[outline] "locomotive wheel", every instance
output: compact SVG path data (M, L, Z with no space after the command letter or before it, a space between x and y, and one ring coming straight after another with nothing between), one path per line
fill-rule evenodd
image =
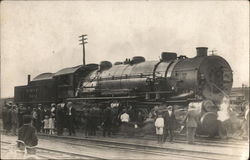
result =
M202 132L205 133L211 137L213 137L217 135L218 133L218 125L217 114L213 112L208 112L204 114L201 118L201 124Z

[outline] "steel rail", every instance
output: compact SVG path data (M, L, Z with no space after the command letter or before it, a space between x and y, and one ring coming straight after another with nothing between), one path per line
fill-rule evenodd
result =
M90 159L94 159L107 160L104 158L95 156L83 154L79 154L71 152L66 152L53 149L50 149L42 147L34 147L38 150L36 151L42 151L40 150L46 151L57 153L64 154L75 157ZM45 156L40 154L36 154L36 156L50 159L56 159L55 157L51 156ZM1 143L7 144L11 144L10 142L2 141L1 139ZM9 150L6 148L2 148L1 146L1 149L5 150Z
M143 151L147 150L146 153L149 153L149 151L154 150L161 151L159 150L166 152L163 154L169 154L181 156L187 156L195 158L212 159L216 160L220 159L225 159L225 157L232 158L238 158L238 155L234 155L219 153L212 153L214 157L215 156L219 156L224 158L209 158L210 155L211 157L211 153L210 152L202 151L194 151L182 149L177 149L169 147L154 146L150 145L137 144L120 142L110 141L101 140L85 138L71 137L63 136L57 137L59 136L52 136L50 137L55 137L61 139L68 139L72 141L72 140L79 141L91 142L95 144L95 146L100 145L98 146L107 147L119 148L124 149L131 150L132 147L137 150L143 150ZM201 157L198 155L203 155L201 154L206 155L205 157ZM82 144L76 144L72 143L72 145L84 145ZM157 152L152 152L152 154L155 153ZM196 154L197 154L197 156L193 155ZM66 143L70 143L72 142L68 142ZM164 152L159 152L161 153L163 153Z

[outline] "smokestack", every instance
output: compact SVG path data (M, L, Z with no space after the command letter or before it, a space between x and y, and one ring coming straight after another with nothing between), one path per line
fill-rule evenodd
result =
M28 75L27 77L28 85L30 83L31 75Z
M207 52L208 48L206 47L198 47L196 48L197 52L197 56L207 56Z

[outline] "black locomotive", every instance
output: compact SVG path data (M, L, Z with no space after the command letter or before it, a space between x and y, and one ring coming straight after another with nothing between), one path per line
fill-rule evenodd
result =
M44 104L54 102L59 103L66 100L73 101L76 105L77 110L81 110L89 104L103 103L105 102L109 103L111 102L131 104L150 109L155 105L164 102L170 104L178 104L181 106L187 106L188 103L193 102L202 103L202 113L201 118L211 121L211 116L214 121L215 117L205 113L211 112L216 113L219 109L218 105L224 96L229 94L231 90L233 81L232 71L230 66L224 58L214 55L207 56L207 47L198 47L196 56L192 58L184 56L179 56L175 53L169 52L163 52L159 61L146 61L144 57L138 56L128 59L123 62L117 62L113 64L107 61L103 61L99 64L92 64L82 65L70 68L66 68L54 73L44 73L37 76L31 82L28 77L28 85L15 87L15 103L36 104L40 103ZM204 114L207 118L203 116Z

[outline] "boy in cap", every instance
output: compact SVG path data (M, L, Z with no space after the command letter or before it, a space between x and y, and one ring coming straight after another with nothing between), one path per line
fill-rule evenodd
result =
M155 122L156 131L158 143L163 143L164 139L163 140L163 135L164 121L163 116L160 114L159 113Z

